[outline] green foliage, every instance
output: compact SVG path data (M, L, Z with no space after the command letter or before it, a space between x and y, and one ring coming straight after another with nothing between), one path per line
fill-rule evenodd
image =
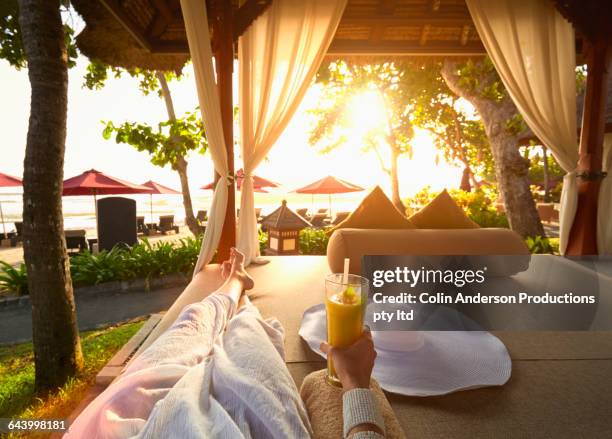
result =
M156 71L138 68L127 69L108 65L96 59L91 59L84 77L83 86L91 90L99 90L103 88L110 75L116 78L119 78L126 74L133 78L137 78L139 82L139 89L143 95L148 95L155 92L161 97L162 95L160 83ZM174 72L162 72L167 82L180 79L181 75Z
M7 60L9 64L18 69L26 67L26 60L21 38L18 20L18 13L19 9L17 0L3 0L0 4L0 58Z
M516 136L523 132L528 128L523 118L519 112L506 121L505 126L506 131L510 134Z
M98 254L94 254L87 252L79 254L71 258L71 274L73 282L75 286L92 285L117 280L133 279L135 275L124 263L127 252L119 248L114 248L109 251L103 251Z
M304 228L299 235L299 249L301 254L306 255L325 255L327 250L327 246L329 239L328 230L324 229Z
M475 62L471 59L461 65L458 72L460 79L460 86L470 92L489 99L495 102L500 102L507 97L507 92L492 62L489 57L485 57L482 61Z
M266 247L267 249L268 239L268 234L260 229L259 232L258 239L259 237L259 244L260 254L264 254Z
M494 227L508 228L509 224L505 214L498 212L494 205L494 196L483 189L470 192L464 191L460 189L450 189L449 193L454 200L466 213L469 218L480 226L485 228ZM417 193L411 198L405 200L405 205L410 206L424 206L437 196L438 192L433 192L429 186L426 186ZM410 215L415 212L419 208L407 211L407 214Z
M28 294L28 288L26 266L22 262L18 267L14 267L4 261L0 261L0 290L3 289L16 294L20 296Z
M76 255L71 260L71 270L74 283L78 286L93 285L104 282L130 280L138 278L148 279L173 273L183 273L188 274L193 270L199 254L201 245L201 238L182 238L177 245L167 242L160 242L153 244L146 240L141 243L130 248L114 248L110 251L103 251L96 255L87 252Z
M2 0L0 3L0 59L5 59L12 66L18 70L27 67L27 63L24 49L21 37L21 33L18 19L19 11L19 7L18 0ZM67 54L67 63L69 68L75 67L78 54L73 27L68 23L64 23L64 31ZM69 1L63 0L60 3L62 12L68 12Z
M528 237L524 240L529 250L533 254L558 254L559 250L558 244L558 240L553 240L546 237L540 236L533 237Z
M114 281L126 281L141 278L147 279L174 273L190 274L196 264L200 250L202 237L181 239L178 243L160 242L153 244L146 240L141 243L130 248L116 247L109 251L103 251L97 254L93 254L87 251L71 257L70 262L72 279L75 286L85 286ZM24 263L20 268L15 268L4 262L0 261L0 287L16 293L20 295L27 294L27 277Z
M153 164L162 167L168 165L174 167L179 159L184 157L191 151L196 151L201 154L205 153L208 145L206 139L202 122L195 111L187 114L182 118L159 123L156 129L144 123L126 122L116 127L112 121L105 122L102 136L108 141L114 133L115 143L124 143L132 146L139 151L149 153Z

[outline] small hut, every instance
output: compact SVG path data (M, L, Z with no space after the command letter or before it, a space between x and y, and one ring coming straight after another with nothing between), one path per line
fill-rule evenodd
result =
M294 255L299 253L299 232L303 229L310 226L309 222L287 207L287 203L284 199L281 206L262 220L262 228L268 232L268 244L266 253L273 255Z

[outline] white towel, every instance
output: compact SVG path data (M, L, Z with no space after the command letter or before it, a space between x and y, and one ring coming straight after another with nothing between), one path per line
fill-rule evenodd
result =
M127 438L261 438L311 437L307 415L294 383L284 363L283 328L276 319L263 320L255 306L247 305L234 316L235 305L226 295L213 294L201 302L187 306L169 329L132 363L122 376L92 402L77 419L65 437L78 438L122 439Z

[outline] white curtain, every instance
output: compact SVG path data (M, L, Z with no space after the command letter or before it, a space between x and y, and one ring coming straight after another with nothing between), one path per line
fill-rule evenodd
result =
M194 275L211 260L217 248L221 236L228 200L228 186L232 184L232 180L228 175L228 167L227 156L220 110L220 103L213 65L213 60L205 0L181 0L181 6L195 75L197 91L202 118L214 167L220 178L215 188L207 225L199 257L194 270Z
M598 224L597 229L598 251L599 255L612 255L612 162L612 133L605 134L604 143L602 170L608 174L602 181L598 201Z
M578 159L576 108L575 40L573 27L558 12L551 1L515 0L465 0L479 35L505 86L527 124L535 134L552 152L556 160L567 173L564 178L560 217L560 252L565 253L569 233L576 212L577 198L576 168Z
M252 173L281 135L299 106L328 49L348 0L274 0L265 13L256 20L239 39L239 96L240 136L245 177L241 189L240 215L238 225L238 248L245 254L247 263L260 262Z

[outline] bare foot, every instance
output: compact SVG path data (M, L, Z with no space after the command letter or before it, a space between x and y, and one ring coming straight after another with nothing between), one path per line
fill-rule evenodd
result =
M222 276L223 280L228 280L230 278L234 278L240 281L243 287L243 290L248 290L253 288L254 284L253 280L246 271L244 267L244 255L235 248L233 246L230 251L230 259L223 262L221 266Z

